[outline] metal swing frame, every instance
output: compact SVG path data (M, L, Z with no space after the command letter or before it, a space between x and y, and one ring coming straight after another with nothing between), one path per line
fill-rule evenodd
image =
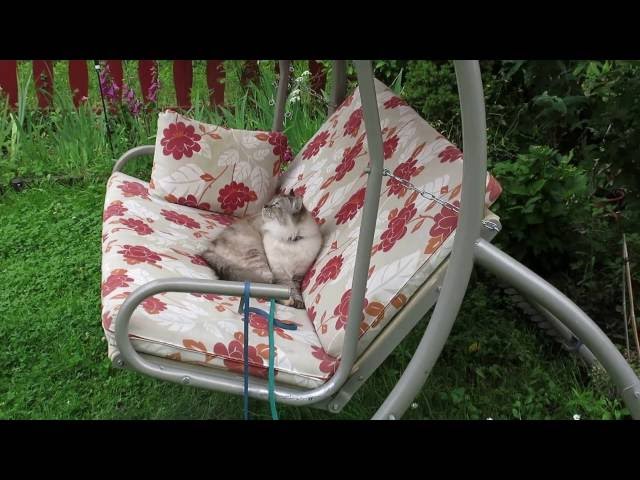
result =
M400 379L372 419L400 419L424 385L442 350L458 314L474 264L482 266L518 290L570 334L579 340L607 371L634 419L640 419L640 379L608 337L580 308L553 286L489 242L495 233L483 227L486 169L486 124L483 89L478 61L454 61L462 116L464 161L461 200L458 225L451 254L422 285L364 352L358 352L359 320L363 307L383 174L383 145L371 61L354 60L361 97L370 161L353 276L352 291L341 359L335 374L323 385L311 390L279 385L275 391L277 402L290 405L312 405L338 413L366 380L435 304L435 308L420 343ZM127 297L116 317L116 347L110 356L114 366L128 368L162 380L239 395L243 393L242 375L135 352L128 334L129 322L136 307L148 297L164 292L211 293L240 296L244 287L242 282L169 278L150 282L138 288ZM273 130L282 131L290 62L281 60ZM333 88L329 109L330 116L346 96L346 60L335 60L333 66ZM290 292L287 286L252 283L250 296L264 298L289 298ZM115 164L114 171L120 171L129 160L140 155L153 155L154 145L148 145L129 150ZM268 400L267 381L251 377L249 388L250 397Z

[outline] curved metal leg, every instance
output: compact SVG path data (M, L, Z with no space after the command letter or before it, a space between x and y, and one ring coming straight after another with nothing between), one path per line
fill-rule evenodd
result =
M464 163L460 216L449 266L444 281L442 290L433 314L422 339L413 357L399 381L372 419L396 419L402 416L426 381L442 350L454 323L464 296L473 266L473 243L479 238L484 205L486 170L486 127L484 101L479 65L477 61L456 61L455 65L458 82L462 114Z
M578 307L557 289L530 270L496 247L483 240L478 240L474 248L476 258L479 264L486 268L519 290L546 309L560 321L584 343L607 371L618 388L625 403L634 419L640 419L640 380L619 351L611 341L593 321Z
M146 145L133 148L124 153L116 162L112 170L113 173L121 171L127 162L132 159L139 156L148 155L154 155L155 145Z

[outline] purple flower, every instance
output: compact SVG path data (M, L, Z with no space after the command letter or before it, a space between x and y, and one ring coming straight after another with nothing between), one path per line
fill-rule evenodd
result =
M150 102L155 103L157 102L157 97L158 91L160 87L160 84L158 76L158 72L156 68L152 66L151 70L152 76L152 81L150 85L147 93L148 98Z
M127 104L128 108L130 112L133 116L138 116L142 108L142 103L136 97L134 90L130 88L125 84L123 84L123 88L124 98Z

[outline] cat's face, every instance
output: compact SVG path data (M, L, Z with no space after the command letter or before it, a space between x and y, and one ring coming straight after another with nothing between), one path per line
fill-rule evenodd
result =
M296 220L304 210L303 202L301 197L292 195L280 195L275 196L272 200L265 205L262 210L262 215L265 220L275 220L283 224L291 220L296 224Z

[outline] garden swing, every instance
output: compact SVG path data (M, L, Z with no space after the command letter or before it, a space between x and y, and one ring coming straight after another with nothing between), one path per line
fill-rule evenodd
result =
M265 400L273 393L277 402L294 406L311 405L337 413L435 304L434 311L411 362L372 419L400 419L423 387L441 352L457 316L475 262L519 291L598 360L611 377L633 418L640 419L640 380L611 341L584 312L550 284L490 243L500 228L499 218L488 209L502 191L497 181L487 173L485 108L478 61L454 61L462 115L464 163L459 151L386 86L374 78L370 61L354 61L359 86L351 96L346 95L346 61L333 61L333 88L327 121L292 160L286 172L278 176L279 162L272 169L278 183L256 196L273 195L276 188L299 195L323 230L324 244L315 262L301 283L306 310L278 305L271 322L245 307L258 309L271 299L288 299L291 291L284 285L218 281L198 254L212 237L235 220L230 211L217 211L201 199L218 177L192 163L195 157L215 154L220 168L233 166L234 180L222 189L218 199L245 213L256 195L238 180L263 176L258 164L242 165L239 156L282 159L287 145L282 136L290 61L281 61L272 132L241 132L204 125L172 112L159 125L157 143L128 150L116 163L106 191L102 244L102 321L112 363L162 380ZM147 182L120 172L127 161L142 155L155 155L151 180ZM268 382L267 364L274 366L275 387ZM218 152L215 142L230 141ZM185 190L188 183L198 194Z

